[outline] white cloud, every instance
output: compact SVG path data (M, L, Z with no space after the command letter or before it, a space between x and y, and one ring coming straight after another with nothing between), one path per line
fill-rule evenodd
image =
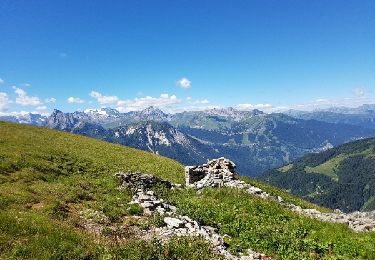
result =
M105 96L100 93L95 91L91 91L90 96L97 99L98 102L103 105L106 104L111 104L115 103L119 100L117 96Z
M77 97L69 97L67 100L68 103L84 103L85 101Z
M7 111L8 107L8 105L10 102L10 101L7 94L3 92L0 92L0 112L2 112Z
M50 98L45 99L45 102L48 103L56 103L56 99L52 97Z
M191 87L191 81L189 79L185 78L181 78L181 79L177 81L177 85L182 88L185 89L187 89Z
M38 106L42 104L38 97L34 96L27 96L27 93L22 89L15 86L13 86L14 91L18 96L16 99L16 103L21 105L24 106Z
M291 107L294 109L308 111L326 109L334 107L356 107L360 106L364 104L371 104L375 103L375 101L374 97L367 97L363 96L359 97L358 96L354 97L335 99L320 99L314 100L310 102L299 104Z
M261 104L263 103L257 104L244 103L242 104L237 105L237 108L241 110L251 110L256 109L263 110L267 111L267 112L272 110L276 108L273 105L269 104Z
M356 87L353 91L353 92L355 96L360 98L363 97L365 93L364 94L364 89L359 87L357 89Z
M59 53L59 55L61 58L65 58L69 55L66 54L68 53L63 52Z
M133 100L119 100L117 104L117 109L121 112L125 112L141 110L150 106L159 107L159 108L166 107L178 104L181 102L175 95L163 94L161 94L160 97L154 97L148 96L140 98L136 98Z
M210 103L209 100L205 99L201 100L198 100L194 101L194 104L200 104L205 105Z
M47 106L43 105L44 106L40 106L36 107L37 112L38 111L42 110L46 110L47 108Z
M5 83L5 82L1 77L0 80L0 85Z

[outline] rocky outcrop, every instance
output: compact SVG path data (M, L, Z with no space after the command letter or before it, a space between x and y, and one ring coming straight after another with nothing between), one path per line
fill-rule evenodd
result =
M185 173L186 185L197 189L201 189L207 187L229 187L243 189L247 191L250 194L275 201L279 203L293 211L306 216L329 222L347 224L352 229L357 232L370 231L375 231L375 213L364 213L358 212L347 214L337 211L333 213L323 213L315 209L306 209L294 204L285 202L283 198L279 196L274 196L266 192L259 188L246 183L238 179L238 176L235 172L235 164L229 160L222 157L222 158L212 160L205 164L198 166L187 166L185 169Z

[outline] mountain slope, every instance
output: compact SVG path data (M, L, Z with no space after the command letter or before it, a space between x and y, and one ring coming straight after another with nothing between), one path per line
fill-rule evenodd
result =
M46 127L54 129L62 130L95 138L140 149L165 156L176 160L182 163L191 165L205 162L208 159L217 155L214 149L207 145L176 129L166 122L148 121L142 121L134 123L130 123L116 128L106 129L99 124L95 123L91 120L87 121L81 118L77 118L75 113L65 113L55 110L47 120ZM148 111L140 113L149 115Z
M338 208L346 212L358 210L364 211L375 210L375 139L367 139L352 142L317 154L310 154L303 157L288 165L266 173L260 178L272 184L289 190L294 194L298 195L312 202L331 208Z
M176 129L166 122L160 122L148 121L146 122L140 122L112 129L108 131L112 142L156 153L176 160L186 165L192 165L205 162L208 158L217 157L217 152L209 146Z
M215 118L215 125L212 117L207 121L203 120L203 115L199 113L199 118L194 118L190 121L186 121L185 125L178 128L183 132L210 144L215 150L226 157L238 162L238 171L243 175L256 176L270 168L277 167L290 161L294 160L307 153L321 151L334 146L360 138L366 137L375 136L375 131L362 128L357 126L326 123L313 120L302 120L293 118L283 114L258 114L250 116L240 121L234 121L223 117ZM207 127L206 122L215 128Z
M151 232L153 226L160 225L160 218L144 216L139 208L128 204L132 199L132 191L123 187L119 188L120 183L113 174L119 171L139 171L149 173L177 183L182 183L184 178L182 165L163 157L137 150L55 130L0 122L0 259L201 259L219 259L210 250L210 246L200 238L174 238L169 243L161 244L158 240L142 241L136 231ZM189 189L164 190L163 194L189 217L196 219L202 224L217 227L221 235L228 234L226 242L233 253L250 248L261 251L280 259L294 259L298 257L306 259L327 258L356 259L372 259L375 255L375 233L355 233L345 225L322 222L299 215L273 201L249 195L234 188L206 189L201 194ZM289 195L289 197L262 183L262 189L292 200L303 207L311 205Z
M258 110L248 111L240 111L233 108L213 109L204 111L186 112L174 114L167 114L156 108L150 107L144 110L125 113L121 113L114 109L104 108L71 113L66 113L56 110L47 118L43 119L43 126L88 136L115 143L126 145L167 156L185 164L200 164L210 158L217 157L219 154L237 162L239 174L250 176L257 176L265 171L292 161L307 153L321 151L353 140L375 136L375 130L353 125L327 123L322 121L297 119L283 114L266 114Z

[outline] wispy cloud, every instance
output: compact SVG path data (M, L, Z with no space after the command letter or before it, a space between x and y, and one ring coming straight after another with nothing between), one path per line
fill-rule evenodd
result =
M1 77L0 80L0 85L5 83L5 82Z
M211 102L207 99L203 99L201 100L196 100L192 103L197 104L199 104L206 105L210 103Z
M185 102L184 102L170 110L170 112L175 113L175 112L192 111L201 111L209 109L218 108L220 108L220 106L215 104L211 104L211 102L207 99L206 98L202 99L198 99L196 100L191 97L187 97Z
M181 102L175 95L163 94L161 94L160 97L154 97L148 96L140 98L136 98L132 100L122 100L118 101L117 105L117 109L121 112L125 112L132 111L141 110L150 106L158 107L160 108L164 108L170 106L175 105Z
M56 103L57 100L54 98L53 97L45 99L45 102L48 103Z
M85 101L77 97L69 97L67 100L68 103L76 103L80 104L85 103Z
M9 98L7 94L3 92L0 92L0 112L4 112L8 110L8 106L10 102Z
M267 111L271 110L275 108L273 105L269 104L261 104L263 103L258 104L245 103L237 105L237 108L240 110L252 110L256 109L263 110L267 110Z
M356 97L363 97L365 93L363 88L359 87L358 87L354 89L353 92Z
M187 78L184 77L177 81L177 85L182 88L185 89L187 89L191 87L191 81Z
M102 105L109 104L113 104L117 102L119 100L117 96L105 96L100 93L96 91L91 91L89 95L92 97L97 99L98 103Z
M40 106L36 107L37 112L38 111L42 111L47 109L47 106L43 105L44 106Z
M42 103L37 96L28 96L26 92L22 89L15 86L13 86L14 91L18 96L16 99L16 103L21 105L24 106L38 106L42 105Z

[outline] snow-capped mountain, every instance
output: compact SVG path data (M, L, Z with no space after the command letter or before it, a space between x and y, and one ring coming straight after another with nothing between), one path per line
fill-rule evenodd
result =
M0 116L0 121L4 121L17 123L34 125L39 126L43 126L45 123L47 119L47 117L43 115L39 114L31 113L18 113L20 114L12 115L8 115Z
M73 113L73 116L78 119L83 121L102 124L110 123L119 119L123 116L122 115L121 113L115 109L109 108L101 108L99 109L87 109L83 111L77 111Z

